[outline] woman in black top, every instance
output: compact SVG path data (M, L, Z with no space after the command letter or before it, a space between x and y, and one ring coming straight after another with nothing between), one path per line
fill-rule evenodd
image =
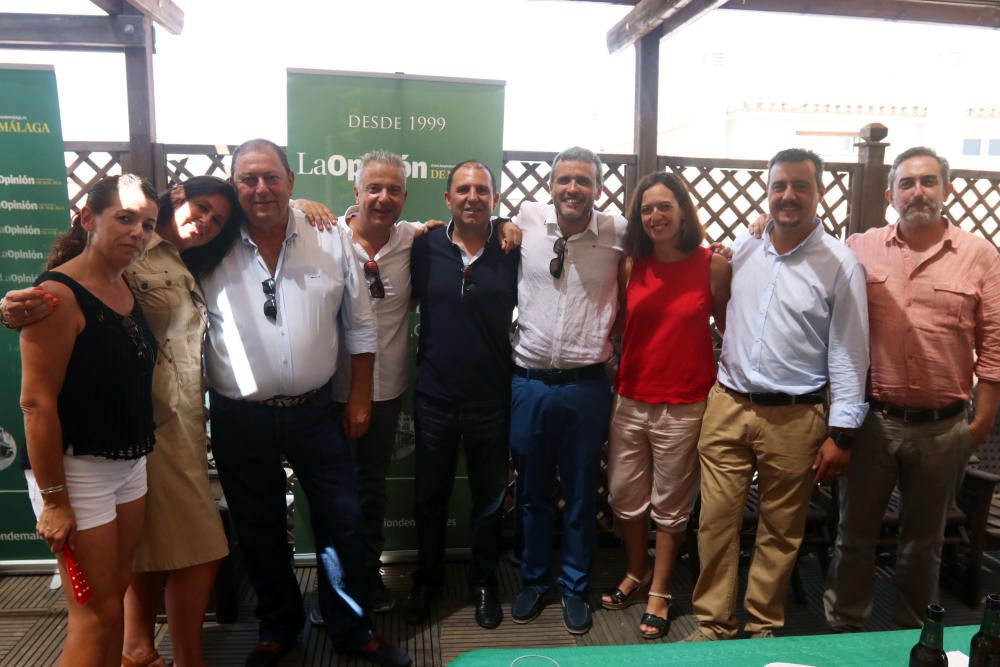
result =
M134 175L105 178L94 187L69 233L57 239L47 269L37 282L62 304L52 315L21 330L22 386L21 396L29 464L29 490L38 517L37 530L58 558L69 611L68 630L60 665L105 667L118 664L122 643L122 599L129 581L134 550L139 539L144 515L145 456L153 447L151 383L157 345L123 276L124 269L142 254L154 230L157 212L155 193L147 183ZM67 544L91 586L91 600L78 604L66 566Z

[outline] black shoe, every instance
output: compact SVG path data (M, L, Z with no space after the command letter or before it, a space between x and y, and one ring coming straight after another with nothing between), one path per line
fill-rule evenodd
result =
M308 619L311 624L318 627L322 627L325 626L325 621L322 614L317 602L317 604L309 608Z
M478 625L485 629L493 629L499 626L503 616L497 593L495 587L475 587L473 590L473 598L475 606L475 619Z
M522 624L530 622L538 616L544 606L543 601L546 590L541 590L536 587L528 586L523 589L512 604L511 613L512 620L516 623Z
M391 591L385 586L380 572L378 568L374 568L368 575L367 588L372 613L382 613L387 612L393 609L395 605L395 600Z
M589 605L584 597L573 595L567 595L562 598L564 623L567 630L572 634L585 634L591 629L592 623L592 614Z
M412 660L409 654L401 648L377 638L374 638L355 652L355 654L381 667L408 667L412 664Z
M431 588L424 584L415 584L409 595L403 603L403 617L405 622L410 625L419 625L425 622L429 614L430 605L433 598L434 594Z
M278 664L283 656L293 647L294 643L284 644L273 641L262 641L257 643L254 648L247 657L245 663L245 667L272 667Z

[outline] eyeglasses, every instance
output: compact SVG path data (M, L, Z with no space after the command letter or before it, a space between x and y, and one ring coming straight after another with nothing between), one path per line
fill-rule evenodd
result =
M261 282L263 292L267 298L263 306L263 310L266 317L270 320L275 321L277 314L277 306L275 293L276 289L276 285L273 278L269 278Z
M132 342L136 346L137 357L144 362L152 356L152 351L139 324L129 315L121 316L121 324Z
M379 266L375 260L368 260L364 265L364 272L366 277L370 280L369 287L369 291L372 298L381 299L385 297L385 288L380 276Z
M462 271L462 295L463 301L470 302L476 297L476 286L473 275L471 265L464 267Z
M550 274L556 279L560 278L563 271L565 258L567 241L565 237L558 237L553 246L553 250L557 255L550 260L549 269Z

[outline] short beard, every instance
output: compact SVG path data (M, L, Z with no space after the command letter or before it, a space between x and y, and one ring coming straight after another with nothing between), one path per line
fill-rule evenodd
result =
M562 221L572 225L577 223L582 220L586 220L589 221L592 216L594 208L592 205L585 209L577 216L568 216L564 214L561 206L557 204L556 206L557 216Z

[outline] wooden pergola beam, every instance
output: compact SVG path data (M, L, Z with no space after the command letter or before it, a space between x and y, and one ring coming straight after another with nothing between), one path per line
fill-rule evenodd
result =
M607 33L607 44L609 53L613 54L637 42L654 30L658 29L666 23L673 25L674 29L695 20L705 13L725 4L726 0L642 0Z
M129 13L140 13L166 29L173 34L179 34L183 31L184 15L182 10L170 0L91 0L91 2L109 14L114 15Z
M730 0L721 7L725 9L839 16L900 21L926 22L995 28L1000 27L1000 2L983 0L978 2L963 2L959 0Z
M53 15L8 13L0 21L0 48L42 48L116 50L129 47L143 47L143 17L134 15L100 16Z

